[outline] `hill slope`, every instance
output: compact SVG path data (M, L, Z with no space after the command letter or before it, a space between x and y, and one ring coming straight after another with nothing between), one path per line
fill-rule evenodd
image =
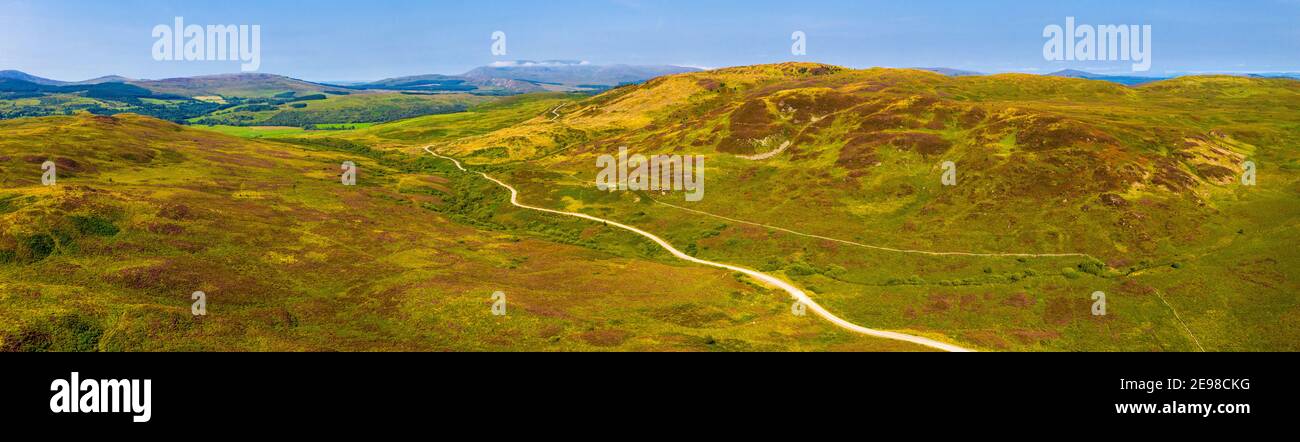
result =
M395 78L354 86L361 89L373 89L442 92L465 92L484 94L506 95L549 91L562 92L601 90L631 83L637 83L661 76L694 71L699 69L671 66L593 65L579 62L557 61L536 62L526 61L517 61L492 66L478 67L460 76L437 75L424 75Z
M497 94L502 95L538 92L546 90L540 85L532 82L508 79L494 78L482 78L472 79L464 77L435 74L423 75L393 78L352 86L358 89L367 89L407 91L442 92L446 93L463 92L471 92L483 94Z
M476 80L495 79L505 79L520 80L562 86L577 86L586 85L615 86L631 83L637 83L661 76L698 71L699 69L674 66L643 66L619 64L615 65L597 65L567 61L558 61L538 62L520 61L499 65L479 67L462 75L467 78Z
M1300 81L1235 77L1182 77L1132 88L1108 82L1017 74L953 77L915 70L853 70L814 64L787 64L733 68L664 77L582 100L514 126L452 142L440 151L501 171L534 205L583 211L653 229L704 258L778 272L812 290L852 320L886 328L938 331L987 348L1099 350L1294 349L1300 337L1299 256L1286 244L1296 242L1300 223ZM700 154L708 157L707 196L697 204L683 202L682 193L600 192L594 188L597 156L617 153L619 145L641 154ZM1250 160L1270 179L1253 187L1239 185L1244 163ZM1091 315L1092 292L1108 293L1111 309L1106 317ZM946 160L955 163L959 184L945 187L940 180ZM1001 256L927 254L923 252L1009 253ZM773 226L843 242L796 235Z
M238 312L215 329L165 331L163 336L201 336L199 348L326 348L310 333L337 328L341 348L716 349L862 348L890 345L843 336L815 319L794 317L784 297L736 277L675 263L655 247L604 227L515 210L496 185L420 152L426 144L516 186L526 204L597 215L652 231L693 256L752 268L792 281L838 315L858 324L951 340L985 350L1199 351L1296 350L1300 339L1300 249L1300 95L1300 81L1221 76L1185 77L1131 87L1108 82L1019 74L951 77L919 70L867 69L792 62L672 75L596 95L527 95L482 105L466 113L428 116L353 130L295 136L272 143L220 137L136 117L27 119L0 123L0 175L6 230L0 241L9 261L0 295L29 302L0 304L0 332L22 350L49 341L71 346L67 330L125 327L123 336L104 334L96 349L142 348L148 323L186 324L178 318L117 322L126 300L183 309L189 300L147 297L189 291L200 275L255 276L251 291L216 283L210 293L240 293ZM687 202L680 191L605 192L595 188L598 156L616 154L623 145L634 154L705 155L707 192L701 202ZM524 325L482 318L483 296L506 285ZM50 198L33 167L52 157L77 192ZM337 186L337 164L355 158L369 180L354 194ZM164 216L162 208L172 202L215 209L194 225ZM1257 186L1240 184L1247 160L1259 166ZM956 185L942 184L947 161L955 167ZM1097 291L1106 297L1105 315L1094 314ZM164 276L190 267L201 269L175 281ZM83 293L112 293L107 304ZM90 320L69 313L96 311Z
M272 74L245 73L151 80L140 80L129 83L160 93L190 97L213 96L255 98L266 98L285 92L294 92L300 94L331 92L348 92L342 88L309 82Z
M1152 82L1169 79L1170 78L1135 76L1120 76L1096 74L1088 72L1070 69L1068 69L1046 74L1050 76L1108 81L1131 86L1135 86Z
M376 150L354 143L300 139L277 142L238 139L137 116L83 116L28 118L0 123L0 351L343 351L410 350L915 350L919 348L845 334L824 323L790 318L788 304L777 294L713 270L678 265L653 253L634 237L587 223L559 221L515 210L502 203L500 191L456 172L441 161ZM650 280L670 274L693 282L644 290L634 297L622 291L629 280ZM343 161L353 161L360 167L356 186L341 185L338 172ZM59 179L53 187L41 186L41 162L55 161ZM508 294L508 316L493 316L491 294L497 290ZM192 315L192 293L206 294L206 316Z
M28 74L20 71L12 70L0 71L0 79L17 80L41 85L56 86L67 84L66 82L57 81Z

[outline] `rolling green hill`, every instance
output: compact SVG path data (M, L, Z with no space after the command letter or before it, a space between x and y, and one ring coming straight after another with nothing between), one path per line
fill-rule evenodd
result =
M348 89L300 80L278 75L253 73L242 73L154 80L138 80L129 83L160 93L191 97L216 96L250 98L269 98L285 92L292 92L302 95L317 93L350 93Z
M681 265L608 228L540 216L503 207L499 192L435 159L371 149L360 144L302 139L285 142L241 139L133 115L27 118L0 122L0 351L281 351L606 350L921 350L915 347L851 335L823 323L789 317L789 305L778 294L722 272ZM627 293L629 281L649 281L671 274L694 282ZM342 186L339 175L343 160L359 165L357 186ZM41 186L41 163L49 159L59 165L56 186ZM508 317L491 315L493 292L508 294ZM192 315L192 292L206 294L206 316Z
M660 76L693 71L698 69L673 66L596 65L582 62L553 60L541 62L521 60L476 68L457 76L433 74L393 78L352 86L357 89L378 90L473 93L479 95L510 95L541 92L563 92L598 91L625 84L638 83Z
M133 113L151 116L171 121L207 125L248 126L289 126L311 128L322 125L386 122L426 115L461 112L476 104L490 101L491 97L463 94L422 94L352 91L265 74L242 74L237 75L187 78L155 81L103 82L96 80L79 83L37 83L15 78L0 78L0 119L74 114L80 112L102 115Z
M15 79L0 78L0 119L57 115L68 115L78 112L86 112L103 115L111 115L121 113L138 113L175 121L207 113L219 108L217 104L174 95L160 94L138 86L122 83L100 83L94 82L51 84Z
M330 124L365 123L386 122L426 115L462 112L477 104L489 101L491 98L462 94L414 95L395 93L375 93L351 95L308 95L301 97L282 95L278 99L247 101L243 104L215 111L189 120L190 123L202 125L269 126L295 126L300 127Z
M1300 351L1300 250L1300 83L1293 80L1211 76L1177 78L1130 87L1106 81L1013 74L951 77L920 70L854 69L791 62L672 75L598 94L531 94L478 104L465 112L431 115L346 130L288 131L241 139L135 116L27 118L0 123L0 277L0 334L5 349L144 350L176 349L293 350L459 349L598 350L917 350L909 346L849 335L816 318L793 316L784 295L733 274L681 263L647 241L605 225L513 208L507 191L421 151L426 145L517 187L525 204L602 216L653 232L695 257L753 268L793 282L837 315L863 326L932 336L980 350L1045 351ZM706 156L704 200L687 203L682 192L598 191L596 159L626 146L632 153ZM187 314L192 290L208 292L212 314L197 320ZM488 295L499 289L511 295L511 317L491 317ZM337 166L346 159L361 164L360 185L340 186ZM41 161L59 164L60 185L39 186ZM1257 165L1257 186L1241 185L1247 161ZM945 162L955 165L956 185L942 184ZM1094 292L1105 294L1106 314L1094 315Z
M852 70L812 63L744 67L665 77L570 103L555 120L543 114L507 128L451 141L439 150L495 173L520 188L529 203L590 213L649 228L700 257L784 274L854 322L892 329L934 331L981 348L1028 350L1295 350L1300 334L1296 255L1300 152L1300 81L1235 77L1184 77L1129 88L1112 82L1013 74L953 78L918 70ZM603 193L594 188L596 156L616 153L620 145L642 154L699 154L707 156L707 196L699 203L684 203L681 194ZM1079 254L1047 257L935 255L918 252ZM1245 160L1258 164L1259 186L1238 184ZM955 162L959 184L945 188L940 181L943 161ZM1108 315L1092 316L1092 292L1107 293ZM845 241L837 242L797 235L770 227Z

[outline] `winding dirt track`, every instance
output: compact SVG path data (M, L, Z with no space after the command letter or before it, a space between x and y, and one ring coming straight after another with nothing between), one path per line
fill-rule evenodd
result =
M560 211L521 204L518 200L519 192L513 187L482 172L476 173L511 192L511 205L525 209L580 218L603 223L638 234L651 240L679 259L694 263L738 272L784 290L800 303L819 316L837 326L850 331L875 337L912 343L950 352L968 352L972 350L955 345L908 334L872 329L854 324L833 314L817 303L803 291L793 285L773 276L742 267L695 258L677 249L665 240L655 235L637 228L609 220L581 213ZM459 170L469 172L458 160L433 152L427 145L424 150L434 156L452 161Z

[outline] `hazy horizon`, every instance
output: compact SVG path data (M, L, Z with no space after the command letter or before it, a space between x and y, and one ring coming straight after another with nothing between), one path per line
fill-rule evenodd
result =
M150 58L153 27L183 16L189 25L241 24L262 26L262 62L258 71L318 82L366 81L421 74L460 74L479 66L510 60L583 60L593 64L668 65L709 68L793 61L819 62L850 67L940 67L990 73L1012 72L1043 73L1074 69L1109 75L1165 76L1174 74L1300 72L1300 32L1294 24L1300 16L1300 0L1262 0L1250 2L1095 2L1091 4L1018 4L1006 0L975 4L863 2L832 1L792 4L769 1L698 4L680 1L646 2L633 0L591 1L561 9L546 4L461 2L433 3L404 1L376 2L360 8L349 2L231 2L193 1L180 6L157 0L133 0L120 2L0 0L0 70L11 69L55 80L78 81L114 74L143 80L240 72L238 62L162 62ZM1064 24L1065 17L1076 17L1080 24L1150 25L1154 28L1152 66L1149 72L1131 72L1127 63L1047 61L1042 55L1044 26ZM508 34L508 54L495 56L489 51L492 33L499 30ZM791 32L806 32L808 55L790 55Z

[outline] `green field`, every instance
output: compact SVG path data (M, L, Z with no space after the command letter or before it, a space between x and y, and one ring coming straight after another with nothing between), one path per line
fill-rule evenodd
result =
M212 126L193 126L198 129L211 131L228 135L246 138L278 137L299 135L309 132L305 129L300 127L264 126L240 126L214 125Z
M306 96L312 100L264 103L256 102L217 111L198 117L192 118L187 122L198 125L275 126L316 127L321 125L348 126L365 123L387 122L426 115L462 112L477 104L491 100L490 98L464 94L420 95L408 95L397 93L368 93L364 94Z

